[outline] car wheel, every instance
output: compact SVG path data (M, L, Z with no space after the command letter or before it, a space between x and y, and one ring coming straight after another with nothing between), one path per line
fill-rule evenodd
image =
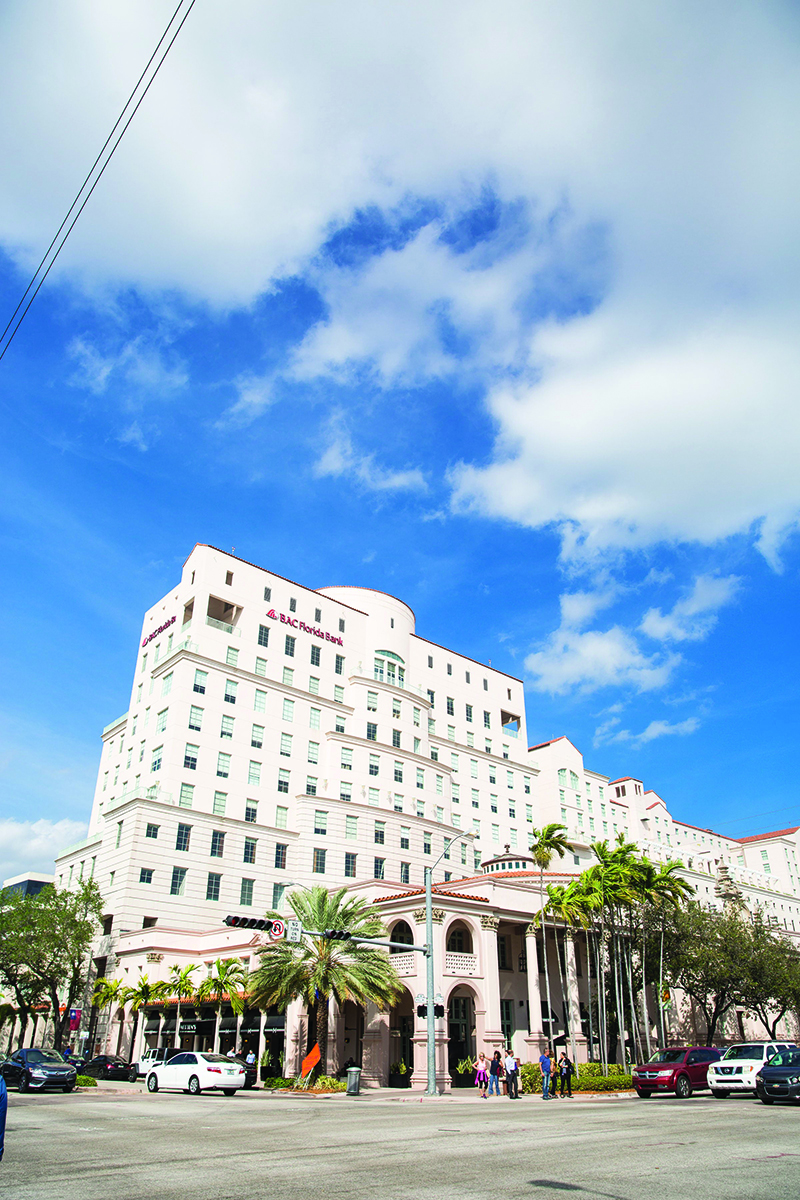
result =
M138 1070L132 1067L128 1074L128 1081L132 1083L137 1082L138 1078Z
M712 1089L712 1094L715 1098L720 1099L727 1099L730 1094L727 1090Z
M22 1074L19 1079L18 1086L18 1091L21 1093L29 1091L30 1087L30 1077L26 1074Z
M199 1095L201 1091L200 1083L198 1077L192 1076L188 1082L188 1090L191 1095Z
M159 1087L157 1078L155 1074L151 1074L147 1079L147 1088L149 1092L153 1093L157 1092Z
M225 1088L227 1089L222 1089L225 1096L230 1097L235 1095L237 1089L229 1089Z
M652 1091L646 1090L642 1090L636 1089L638 1097L644 1099L650 1098L652 1095Z
M675 1092L676 1097L680 1099L685 1099L690 1097L692 1093L691 1085L687 1076L681 1075L676 1083Z
M762 1104L769 1105L773 1104L773 1100L764 1096L758 1096Z

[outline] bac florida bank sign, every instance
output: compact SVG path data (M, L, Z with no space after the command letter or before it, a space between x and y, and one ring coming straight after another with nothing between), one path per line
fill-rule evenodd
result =
M322 640L338 645L343 647L343 639L339 636L330 633L318 627L311 626L287 614L277 612L271 608L267 614L267 618L277 621L299 631L305 632ZM146 647L151 641L170 628L177 621L174 615L142 640L142 648Z

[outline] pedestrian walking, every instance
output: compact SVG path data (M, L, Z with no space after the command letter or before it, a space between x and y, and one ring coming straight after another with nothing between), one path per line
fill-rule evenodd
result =
M574 1066L564 1050L559 1057L558 1066L558 1075L560 1082L560 1093L563 1098L566 1088L566 1093L569 1098L572 1098L571 1081L574 1071Z
M0 1075L0 1160L2 1160L4 1149L4 1142L6 1122L7 1104L7 1090L5 1080Z
M475 1083L479 1090L482 1098L487 1098L487 1089L489 1078L489 1063L482 1051L474 1065L476 1076Z
M539 1059L539 1065L542 1078L542 1098L546 1100L551 1098L550 1093L550 1083L551 1079L552 1063L549 1052L549 1048L545 1048Z
M500 1051L495 1051L489 1065L489 1095L495 1094L499 1097L500 1093L499 1084L503 1069Z
M507 1090L507 1095L511 1098L518 1098L519 1063L515 1056L509 1050L503 1063L505 1074Z

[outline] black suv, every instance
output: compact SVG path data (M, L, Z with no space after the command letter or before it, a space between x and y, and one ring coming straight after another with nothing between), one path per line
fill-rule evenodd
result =
M0 1073L8 1086L16 1086L20 1092L50 1088L59 1088L65 1092L70 1092L75 1088L77 1074L76 1068L65 1060L61 1053L53 1049L28 1048L18 1050L0 1066Z

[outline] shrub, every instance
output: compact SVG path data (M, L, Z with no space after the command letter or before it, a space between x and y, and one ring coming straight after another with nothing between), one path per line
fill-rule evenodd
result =
M331 1092L341 1092L346 1091L346 1082L335 1078L323 1075L318 1078L312 1086L314 1090L320 1091L321 1090Z
M79 1074L76 1078L76 1085L79 1087L87 1087L92 1088L98 1086L95 1078L88 1076Z
M276 1090L289 1089L294 1086L294 1080L281 1077L266 1078L263 1082L263 1087L267 1090Z
M572 1078L572 1090L583 1092L609 1092L632 1089L632 1076L623 1072L622 1067L616 1064L609 1064L608 1076L603 1074L601 1063L580 1063L578 1067L579 1075ZM537 1064L528 1063L522 1064L520 1075L521 1089L524 1095L541 1092L541 1075Z

